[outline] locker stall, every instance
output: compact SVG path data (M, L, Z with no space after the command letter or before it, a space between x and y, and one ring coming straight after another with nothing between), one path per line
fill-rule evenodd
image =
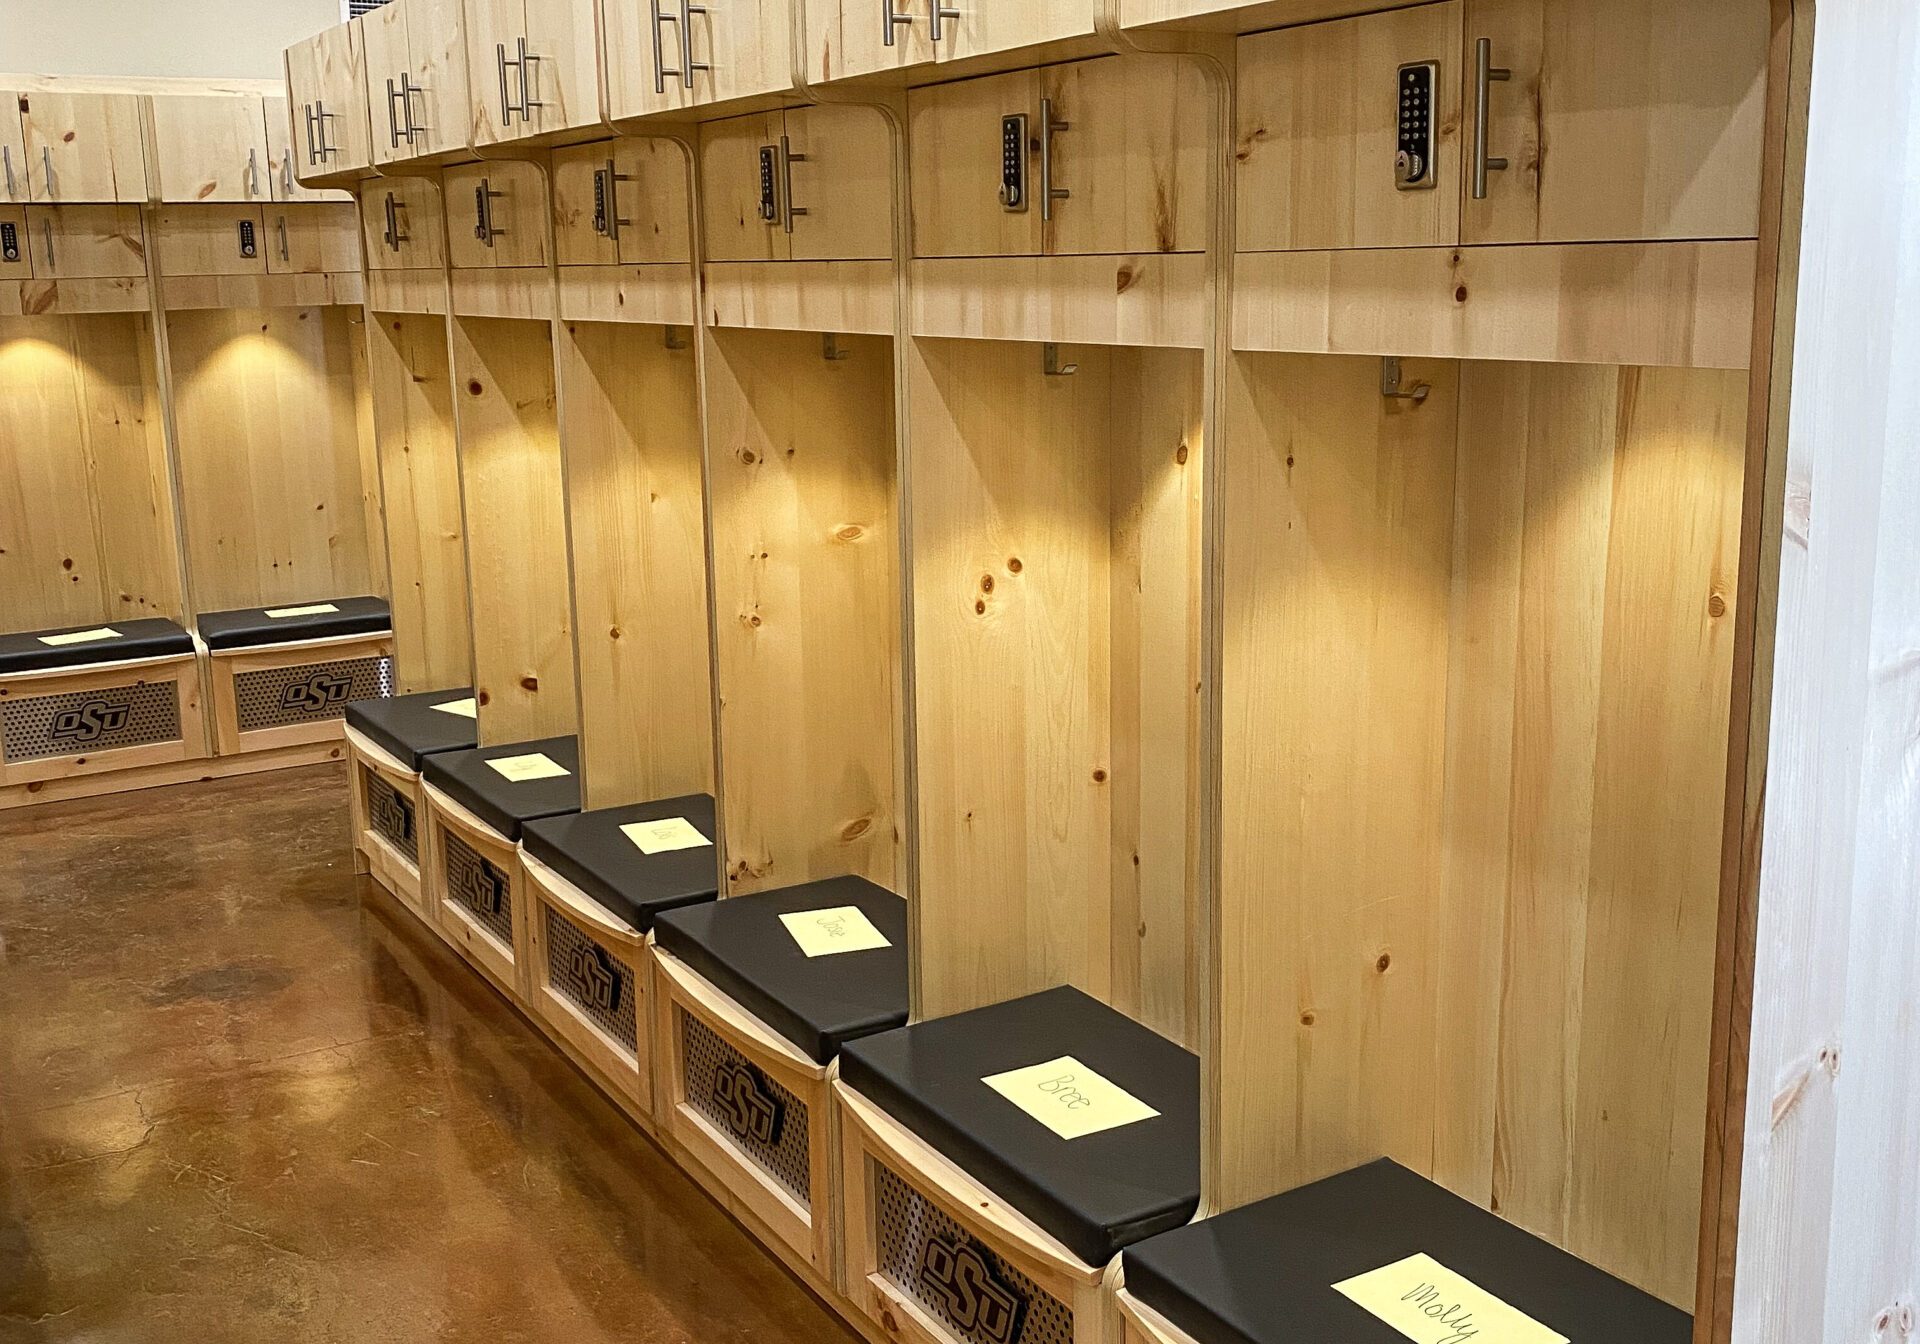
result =
M666 912L655 923L654 1069L657 1126L714 1192L806 1281L827 1292L834 1276L833 1120L829 1089L844 1042L907 1019L906 902L902 899L900 610L895 397L894 136L875 108L820 106L705 124L699 142L705 239L702 329L710 507L723 901Z
M912 89L906 101L914 162L939 155L944 171L913 178L912 334L906 349L908 519L917 854L913 945L915 1025L848 1046L840 1080L846 1292L874 1326L905 1319L911 1339L951 1344L998 1336L1085 1342L1118 1338L1103 1280L1121 1245L1191 1219L1199 1204L1198 956L1202 526L1209 409L1205 270L1218 96L1196 63L1177 57L1118 57ZM1133 1108L1133 1125L1048 1133L1067 1087ZM1162 306L1155 275L1192 277L1190 305Z

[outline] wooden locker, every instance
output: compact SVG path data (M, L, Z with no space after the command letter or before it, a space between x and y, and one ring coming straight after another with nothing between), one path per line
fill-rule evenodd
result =
M260 97L211 95L157 95L148 100L154 131L154 175L160 200L166 203L248 203L270 199L269 166L271 160Z
M685 77L680 34L684 20L680 11L685 0L601 0L601 24L605 53L605 84L609 118L615 121L690 107L697 101L693 83Z
M465 50L470 79L470 119L475 145L508 142L553 131L589 125L599 121L599 61L593 0L465 0Z
M268 151L270 199L277 202L339 202L352 201L351 193L342 189L310 187L301 182L298 170L299 156L294 149L301 132L292 123L288 99L270 97L262 100Z
M436 180L393 176L368 185L361 202L362 242L367 266L372 270L441 269L446 261L446 225L442 194Z
M39 203L144 202L149 197L139 97L131 94L37 92L20 96L22 136L27 162L27 179L32 200Z
M414 151L407 129L406 91L412 87L412 71L408 40L407 9L395 0L370 12L360 20L364 71L365 109L369 124L370 159L373 164L384 164L411 157Z
M914 167L910 190L914 255L923 257L1037 255L1042 251L1042 211L1035 195L1039 185L1037 142L1040 94L1038 72L1024 71L911 90L908 96L909 151ZM1023 151L1028 199L1020 209L1008 210L998 192L1003 177L1003 119L1014 115L1028 119Z
M786 232L779 183L779 143L785 133L783 116L777 112L706 123L700 127L701 189L707 261L751 261L790 260L793 255L790 235Z
M128 205L90 204L65 206L33 206L27 210L28 247L35 276L40 279L130 278L147 276L146 246L140 208Z
M710 0L701 12L693 13L688 27L694 68L696 96L704 103L786 92L793 88L791 16L791 0Z
M5 105L0 111L0 192L6 202L24 204L31 199L24 137L18 108L20 95L11 91L0 91L0 99Z
M942 62L1012 51L1043 43L1096 35L1103 8L1102 0L970 0L964 4L943 3L946 12L930 39L937 58ZM911 7L918 12L922 2L931 7L933 0L916 0ZM935 23L929 10L927 25L932 30Z
M835 79L931 64L937 59L925 0L800 0L804 3L808 61L806 68Z
M292 203L267 207L265 212L267 268L271 274L356 273L360 268L359 235L352 205L327 203Z
M155 215L154 238L159 273L166 276L259 275L267 273L269 248L263 210L259 205L192 205L164 208Z
M449 168L444 175L448 228L448 257L452 267L478 269L546 266L548 259L549 207L546 174L533 164L506 160Z
M1237 155L1237 247L1241 252L1451 245L1460 237L1461 2L1450 2L1256 34L1238 42ZM1438 67L1431 107L1435 153L1427 190L1400 190L1396 165L1403 67L1429 62Z
M368 115L368 83L363 41L364 21L359 20L332 27L288 49L286 60L292 115L287 131L293 175L296 181L367 168L373 163ZM273 114L269 108L269 143L277 139Z
M405 100L410 106L413 138L410 157L437 155L467 147L470 133L467 123L469 74L465 54L462 0L392 0L395 5L405 7L412 96Z
M1510 243L1753 237L1757 234L1770 26L1766 7L1746 0L1705 0L1682 7L1650 0L1467 0L1462 60L1467 188L1463 210L1463 242ZM1508 168L1488 170L1484 200L1472 195L1479 46L1486 39L1489 66L1511 76L1487 83L1487 158L1508 160Z
M684 158L676 145L658 139L624 138L558 150L554 154L553 184L556 258L560 265L630 265L688 260L691 254ZM600 228L597 191L606 193L610 220Z
M889 259L893 254L892 205L893 146L888 122L876 110L853 105L825 104L785 111L782 153L786 163L782 176L791 226L790 253L793 260Z

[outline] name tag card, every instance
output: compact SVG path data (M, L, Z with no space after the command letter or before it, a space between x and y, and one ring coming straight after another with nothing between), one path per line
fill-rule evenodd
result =
M1157 1117L1160 1113L1069 1055L1048 1062L983 1078L983 1082L1063 1139L1073 1140Z
M66 633L39 637L39 642L50 647L62 647L120 638L124 637L119 632L110 628L100 628L91 630Z
M266 610L264 614L269 619L278 620L313 615L336 613L340 610L335 604L326 603L296 607Z
M783 914L779 917L804 954L812 958L891 947L891 943L858 907L849 906Z
M619 829L645 856L708 847L713 843L685 818L669 818L624 825Z
M510 782L519 783L568 776L570 772L542 753L489 760L487 765Z
M455 716L471 719L477 719L477 701L474 697L437 704L430 706L432 710Z
M1423 1253L1336 1284L1333 1288L1416 1344L1569 1344L1568 1340Z

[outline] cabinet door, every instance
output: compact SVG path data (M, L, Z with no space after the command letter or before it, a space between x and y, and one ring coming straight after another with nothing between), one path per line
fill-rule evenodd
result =
M544 267L548 261L548 234L551 227L546 174L532 163L506 160L450 168L443 174L448 213L448 257L455 268Z
M159 198L165 203L246 203L269 199L269 153L260 98L214 95L157 95L148 100L154 129L154 171Z
M20 96L22 132L31 200L44 203L89 202L144 202L149 195L138 95L38 92Z
M760 261L792 259L793 251L784 224L784 205L780 193L780 137L785 133L782 114L775 112L706 123L700 127L700 191L708 261Z
M30 198L25 147L18 108L21 96L11 91L0 91L0 133L0 198L11 203L26 203Z
M411 157L440 155L469 145L468 69L465 52L462 0L393 0L406 9L412 85L411 96L404 101L410 106Z
M1038 199L1039 73L1024 71L911 90L908 96L909 152L913 167L910 190L914 254L921 257L1035 255L1042 251L1042 212ZM1022 179L1024 196L1009 203L1004 189L1010 167L1006 151L1015 140L1019 146L1013 171ZM1024 119L1023 131L1009 126L1007 118Z
M304 181L328 174L363 170L372 164L367 108L367 95L361 19L326 30L288 49L286 57L292 116L286 137L294 179ZM279 137L270 111L269 136L270 147Z
M28 241L34 276L40 279L67 279L144 277L147 273L147 257L140 208L134 205L31 206L27 211Z
M928 16L928 0L804 0L807 60L805 68L835 79L931 64L936 58Z
M154 239L159 273L164 276L256 275L266 274L269 246L262 207L255 205L187 205L164 208L155 216Z
M675 143L656 139L625 138L555 151L553 181L556 260L560 265L633 264L687 261L691 255L685 161Z
M943 8L960 10L958 17L942 17L932 41L937 59L946 61L999 52L1007 52L1045 42L1094 35L1103 5L1101 0L958 0L944 0ZM911 0L916 11L929 6L927 26L934 27L929 9L936 0Z
M17 205L0 205L0 280L24 280L32 277L31 256L26 207Z
M446 222L441 190L437 182L428 178L394 177L367 184L361 195L362 247L370 270L442 269L446 256Z
M351 201L351 193L342 189L310 187L302 184L298 170L302 149L295 151L304 128L293 125L287 98L269 97L262 100L268 155L270 199L277 202L322 201Z
M783 122L791 161L785 172L785 189L791 194L792 224L790 256L795 260L885 259L893 256L893 148L890 127L881 113L870 107L826 104L786 110Z
M1242 251L1448 246L1459 241L1460 179L1461 5L1456 1L1278 30L1245 37L1238 43L1237 154L1237 246ZM1401 190L1398 162L1402 106L1416 121L1429 120L1434 153L1417 189Z
M1662 0L1467 0L1464 55L1467 127L1473 124L1478 39L1488 39L1490 65L1511 71L1511 78L1488 84L1488 155L1510 165L1488 173L1484 200L1468 195L1462 212L1465 241L1479 243L1751 237L1757 234L1769 33L1768 7L1743 0L1705 0L1679 7ZM1467 146L1467 172L1472 172L1473 145Z
M589 127L601 122L598 38L594 0L524 0L525 30L530 58L525 68L524 117L515 119L515 136Z
M792 49L792 0L706 0L703 13L692 13L689 26L698 98L705 103L787 91L793 88Z
M615 162L613 143L586 144L553 152L553 202L556 262L560 265L615 265L620 261L619 232L626 202L616 191L610 201L606 193L619 184L610 180L619 170Z
M358 272L360 268L360 243L354 208L350 204L314 203L294 203L266 208L267 270L274 274L304 274Z
M495 144L515 138L514 111L519 102L518 52L527 38L524 0L464 0L465 63L470 73L468 93L470 101L468 118L476 145Z
M364 68L365 109L369 124L371 161L379 165L407 159L416 153L407 125L409 99L405 95L413 80L409 42L407 6L398 0L375 8L360 20Z
M615 121L690 107L695 103L695 90L683 73L681 0L601 0L602 28L604 37L606 93L609 117Z

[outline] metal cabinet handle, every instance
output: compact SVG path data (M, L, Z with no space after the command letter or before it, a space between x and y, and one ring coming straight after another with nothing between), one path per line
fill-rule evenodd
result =
M693 15L707 15L710 11L708 6L690 3L690 0L682 0L680 30L682 53L682 70L685 87L690 90L694 88L696 71L711 71L712 64L694 61L691 21Z
M42 154L43 158L43 177L47 195L50 200L58 198L57 182L55 170L49 146L43 146Z
M290 147L283 150L281 165L281 182L283 195L291 200L294 190L294 176Z
M257 148L250 148L248 152L247 175L249 198L257 198L261 193Z
M383 240L392 252L398 253L402 245L410 241L410 237L401 230L400 216L405 204L399 201L394 193L390 191L385 196L386 231L383 235Z
M316 166L318 162L318 152L315 134L315 123L316 119L314 103L305 103L303 107L303 121L307 150L307 161L310 167Z
M951 20L957 23L961 17L961 10L943 6L940 0L930 0L930 35L933 42L937 43L943 40L943 22Z
M670 23L681 26L680 16L663 11L661 0L651 0L653 20L652 32L656 93L664 95L668 76L678 80L686 76L682 67L666 67L665 62L665 46L661 26Z
M494 222L492 202L505 194L491 189L490 178L483 178L475 190L476 225L475 238L491 249L496 238L507 235L508 231L497 227Z
M516 114L523 124L531 121L531 109L545 105L532 100L528 65L543 59L537 55L529 53L527 39L523 36L516 39L516 56L510 59L504 42L496 44L502 119L502 128L511 126ZM510 68L515 71L519 90L519 101L515 103L510 92L507 73Z
M792 164L808 162L807 155L793 153L790 146L790 137L783 134L780 141L781 197L784 204L784 231L789 235L795 233L795 218L809 215L810 211L806 208L795 205L793 191Z
M283 213L277 217L277 228L279 251L280 257L283 262L290 261L290 254L289 231L286 217Z
M603 169L594 173L596 208L594 218L594 231L617 244L621 229L634 221L620 217L617 189L619 183L636 181L635 176L618 172L615 160L608 158Z
M1489 157L1489 133L1491 84L1496 81L1504 82L1512 79L1512 70L1492 65L1492 40L1482 36L1476 42L1476 100L1474 116L1474 135L1472 181L1472 197L1476 200L1486 199L1488 192L1488 171L1502 171L1509 168L1509 160L1503 157Z
M328 124L335 118L335 114L326 110L324 100L320 100L315 103L316 112L315 123L318 133L318 158L323 165L338 149L328 141Z
M44 248L50 273L57 275L58 267L56 257L54 229L51 222L48 218L42 220Z
M387 108L389 115L391 148L397 150L401 142L401 132L395 109L397 99L404 98L404 84L405 76L402 75L403 84L401 89L397 91L393 80L389 78L386 82L387 92Z
M402 133L407 145L412 146L415 142L416 136L427 128L415 122L414 113L414 98L427 92L423 86L413 84L409 73L402 75L401 83L402 105L405 115L405 123Z
M1052 141L1054 133L1069 130L1072 125L1068 122L1055 120L1053 99L1044 97L1041 101L1040 170L1041 177L1040 190L1043 222L1052 222L1054 201L1071 199L1071 191L1054 186Z
M502 128L511 127L515 108L510 98L508 79L508 60L504 43L496 43L497 67L501 122Z
M520 89L520 115L523 122L531 121L531 109L545 107L545 103L532 97L529 67L545 58L529 52L527 40L524 36L518 39L518 70Z
M915 20L912 15L899 13L896 7L896 0L882 0L883 24L882 29L884 46L891 47L896 45L896 28L902 25L910 26Z
M10 198L17 198L18 193L14 168L11 159L11 146L0 146L0 162L4 162L4 173L7 193Z

